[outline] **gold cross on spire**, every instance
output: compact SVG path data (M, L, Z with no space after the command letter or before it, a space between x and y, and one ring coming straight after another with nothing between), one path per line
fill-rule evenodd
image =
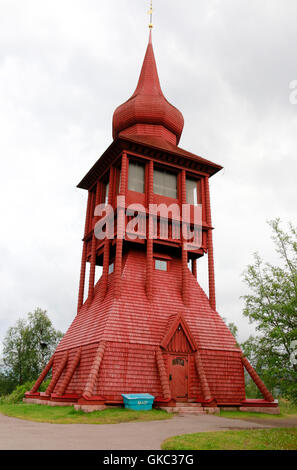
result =
M152 0L151 0L150 5L150 11L149 9L148 13L150 16L150 21L149 28L152 29L153 27L153 22L152 24L153 18L153 9Z

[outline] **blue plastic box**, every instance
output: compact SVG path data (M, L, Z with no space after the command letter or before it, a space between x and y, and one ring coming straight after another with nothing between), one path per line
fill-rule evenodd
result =
M149 394L122 394L125 408L129 409L138 410L151 410L152 408L153 402L155 397Z

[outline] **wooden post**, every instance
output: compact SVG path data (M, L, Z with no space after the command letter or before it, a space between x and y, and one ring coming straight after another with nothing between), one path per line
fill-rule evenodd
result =
M187 224L182 221L182 233L181 235L182 247L182 295L184 304L187 305L189 301L188 284L188 253L185 247L186 243L184 239L184 231L187 227ZM183 205L187 203L186 194L186 174L185 170L181 170L181 199L180 197L181 204L181 219L182 217L182 211Z
M96 247L97 241L95 236L94 225L93 228L91 251L91 260L90 264L89 281L88 297L88 301L91 302L93 298L94 292L95 271L96 267ZM100 199L100 183L98 182L96 186L96 192L94 210L99 203Z
M125 201L127 189L128 175L128 161L127 154L123 151L121 166L121 181L119 195L121 198L117 208L117 235L116 244L115 267L114 277L115 279L115 296L120 298L121 290L122 261L123 240L125 229ZM123 197L125 199L122 201Z
M77 351L72 363L67 370L62 382L58 384L56 392L56 395L63 396L66 391L69 384L80 361L82 347L80 347Z
M147 227L147 248L146 271L146 291L148 300L151 302L153 297L153 244L154 222L154 215L150 213L150 204L153 204L154 165L154 162L150 159L148 166L147 191L147 201L149 213L148 212Z
M36 393L50 370L52 367L54 360L54 354L46 366L43 370L39 377L32 388L30 392L32 393Z
M108 237L108 226L106 229L106 236L104 244L103 270L102 277L102 287L103 297L106 295L108 283L108 277L110 253L110 240ZM114 180L114 169L112 166L110 169L109 181L109 185L108 204L112 205L113 200Z
M197 280L197 259L192 259L192 273L196 280Z
M156 358L159 375L160 379L163 396L166 400L170 400L171 396L170 388L165 366L162 353L160 347L157 347L156 352Z
M79 311L83 304L84 296L85 277L86 267L87 245L85 238L88 232L89 228L90 217L91 207L91 193L89 190L88 197L86 216L85 223L84 235L83 246L81 263L80 278L79 289L78 304L77 311Z
M104 354L106 345L106 341L101 341L99 344L96 354L94 358L88 378L84 389L83 396L88 397L88 398L92 396L94 389L96 381L100 367Z
M242 355L242 362L247 371L263 396L267 401L272 402L274 401L274 398L258 375L249 362L246 357Z
M68 351L66 351L63 356L57 370L56 370L55 374L53 374L51 381L47 389L46 390L46 395L50 395L54 390L55 387L62 373L65 368L68 361Z
M212 308L216 310L215 284L214 267L213 245L212 232L212 227L208 231L207 239L208 243L208 262L209 284L209 301ZM205 177L205 184L206 206L206 219L207 223L210 227L212 226L211 215L210 197L208 177Z

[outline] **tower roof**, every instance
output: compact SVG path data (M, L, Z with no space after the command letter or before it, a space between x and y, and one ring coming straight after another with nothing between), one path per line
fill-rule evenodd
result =
M168 102L163 93L160 84L152 42L152 33L150 29L149 40L146 52L137 86L133 95L127 101L116 108L113 117L113 139L121 135L127 136L132 135L151 135L163 138L176 145L179 143L184 124L183 115L179 110Z

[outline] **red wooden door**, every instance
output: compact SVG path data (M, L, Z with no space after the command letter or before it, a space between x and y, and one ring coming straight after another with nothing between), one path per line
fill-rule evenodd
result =
M169 355L169 377L171 390L171 394L172 398L181 399L186 399L188 395L188 361L187 356L180 356L182 355L173 356Z

